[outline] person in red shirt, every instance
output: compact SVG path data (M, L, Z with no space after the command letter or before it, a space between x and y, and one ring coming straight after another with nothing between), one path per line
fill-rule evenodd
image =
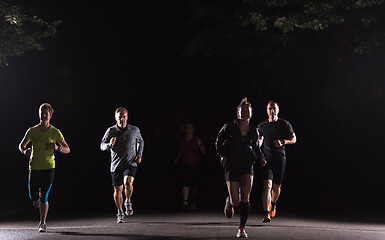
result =
M187 209L196 210L196 203L197 185L199 173L200 154L205 154L205 149L202 141L198 137L194 135L195 129L193 124L189 123L184 126L184 138L180 139L180 147L178 155L175 160L175 164L180 162L180 171L182 182L182 192L183 202L182 207L187 210ZM191 190L190 200L191 198L191 204L189 204L189 196Z

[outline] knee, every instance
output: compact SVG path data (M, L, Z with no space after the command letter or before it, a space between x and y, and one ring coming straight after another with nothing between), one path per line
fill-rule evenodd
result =
M121 193L123 190L123 186L114 186L114 193Z
M272 188L272 182L269 180L265 181L264 180L263 186L265 190L271 190Z
M281 191L281 185L273 184L272 188L273 186L273 191L278 192L276 191Z
M131 188L129 189L133 188L133 182L131 181L127 181L125 184L126 189Z
M125 184L125 187L133 187L133 183L134 179L131 177L126 177L125 182L124 180Z

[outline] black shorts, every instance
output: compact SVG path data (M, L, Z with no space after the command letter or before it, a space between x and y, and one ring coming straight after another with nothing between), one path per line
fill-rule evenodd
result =
M199 164L191 165L189 165L181 163L180 166L180 178L182 182L183 186L194 188L197 186L199 177Z
M266 166L262 168L262 172L263 174L264 180L272 180L273 184L281 185L283 179L286 166L286 156L281 153L277 152L272 153L266 152L264 150L265 158L267 162Z
M54 167L53 169L41 170L30 170L29 173L28 182L29 196L32 201L37 201L40 197L40 201L43 203L47 202L48 200L49 193L51 189L54 179L55 171ZM39 192L39 188L40 190L40 195Z
M242 176L246 174L249 174L254 175L254 170L252 165L250 168L240 169L226 169L225 167L225 180L227 181L231 181L240 182L241 175Z
M123 185L123 181L125 176L130 176L134 178L135 178L137 169L137 167L130 167L123 171L121 171L111 172L112 184L112 186L119 186Z

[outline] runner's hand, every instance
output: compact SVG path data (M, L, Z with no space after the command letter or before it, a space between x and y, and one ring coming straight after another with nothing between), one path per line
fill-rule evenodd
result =
M140 156L136 156L135 158L135 162L140 163L141 163L142 159Z
M267 163L267 161L263 158L261 158L260 161L261 167L265 167Z
M25 156L30 156L32 151L32 149L30 148L28 148L24 150L23 153Z
M282 142L280 141L282 140L277 140L273 141L275 147L278 148L283 146Z
M112 137L110 140L110 145L113 146L115 145L116 141L116 137Z
M59 149L59 146L55 145L57 144L53 142L50 143L50 148L56 151L57 150Z
M221 157L220 161L223 166L227 163L228 159L227 157Z

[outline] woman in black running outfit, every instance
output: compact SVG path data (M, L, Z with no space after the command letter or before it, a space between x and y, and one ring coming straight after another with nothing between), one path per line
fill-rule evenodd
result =
M263 160L263 155L258 144L259 134L256 126L249 122L252 116L252 108L250 103L245 97L238 106L237 109L237 118L233 122L229 122L224 125L218 134L216 141L216 149L225 170L225 178L229 196L226 200L226 203L224 211L226 216L230 219L234 214L234 208L239 208L240 218L240 225L238 230L237 237L246 238L245 226L250 209L249 200L253 182L253 165L256 160Z

